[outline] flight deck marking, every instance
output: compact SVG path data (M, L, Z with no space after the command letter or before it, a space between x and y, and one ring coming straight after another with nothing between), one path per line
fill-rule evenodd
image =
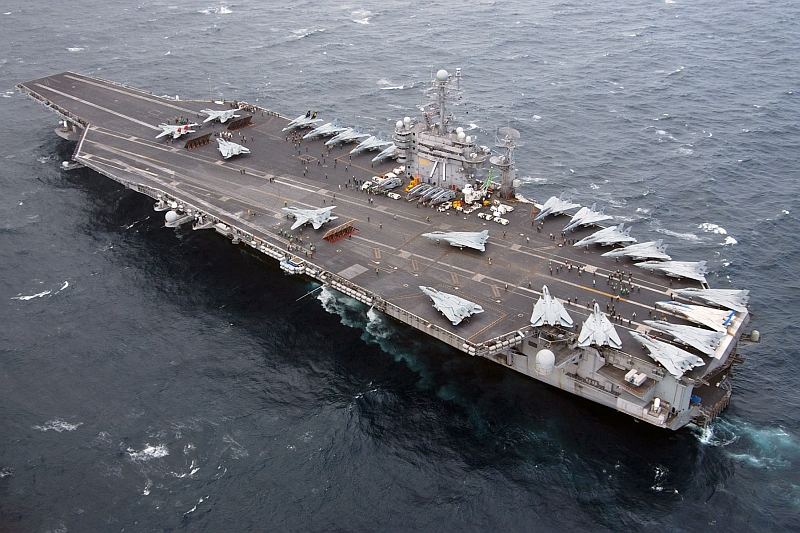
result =
M458 286L459 284L458 275L453 272L451 272L451 278L454 286Z
M374 248L374 255L376 260L380 260L381 258L381 252L380 248Z
M85 79L79 78L66 74L65 77L72 80L81 82L107 90L115 92L150 102L155 103L178 110L197 114L196 110L180 107L160 99L148 97L119 89ZM126 87L126 89L135 90L132 88Z
M479 273L477 274L476 274L471 278L473 281L480 282L487 276L484 275Z
M38 83L36 85L43 89L51 91L68 98L108 113L144 126L159 132L160 128L123 114L82 99L76 97L55 89L46 87Z
M418 263L416 259L412 259L411 263L412 265L412 270L415 272L419 272L419 267Z
M493 294L496 299L498 299L501 297L500 295L498 286L494 285L491 285L491 287Z

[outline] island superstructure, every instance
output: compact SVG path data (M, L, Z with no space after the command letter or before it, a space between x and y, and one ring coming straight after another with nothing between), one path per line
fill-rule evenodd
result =
M460 89L461 74L439 70L430 82L431 103L419 118L398 119L391 141L354 130L353 141L365 144L360 151L344 144L326 145L331 136L302 139L313 128L334 124L311 110L291 121L279 113L243 102L176 100L93 77L67 72L19 84L17 88L58 113L63 121L58 134L78 142L70 164L81 164L155 200L168 228L191 223L194 229L212 229L236 243L276 259L287 273L306 276L470 355L482 357L541 381L660 427L678 429L690 423L704 427L728 404L739 341L749 320L746 291L711 290L705 280L706 262L671 260L662 242L637 243L629 227L596 225L607 218L601 208L583 208L565 195L532 203L519 196L513 157L520 133L509 127L500 129L494 151L455 123L450 101ZM409 192L398 194L401 182Z

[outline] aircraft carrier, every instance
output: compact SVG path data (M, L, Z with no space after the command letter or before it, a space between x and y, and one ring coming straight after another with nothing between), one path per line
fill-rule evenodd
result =
M675 430L691 423L704 428L729 403L734 363L741 363L737 347L748 321L747 291L709 290L703 262L669 261L659 243L625 249L634 237L622 227L581 224L577 206L564 197L527 201L517 194L513 153L519 133L504 127L492 150L456 126L449 104L460 90L461 72L438 71L430 82L430 99L419 117L398 117L389 151L398 161L377 159L374 152L350 156L352 145L328 147L329 136L306 141L302 137L321 122L311 110L303 112L308 128L285 131L291 120L274 111L243 102L177 100L89 76L66 72L19 84L16 88L61 115L59 135L77 142L70 166L83 165L155 200L155 209L165 212L165 226L213 230L241 246L274 258L288 275L303 275L361 302L471 356L482 357L546 383L654 425ZM317 210L331 207L336 220L326 220L318 231L308 225L290 229L298 220L287 209ZM413 197L413 185L452 198L440 209ZM216 139L227 139L250 151L225 159ZM402 187L376 194L389 172L402 180ZM207 116L233 110L237 116L202 123ZM484 252L472 242L488 229ZM602 211L583 208L581 212L603 221ZM563 231L576 216L576 228Z

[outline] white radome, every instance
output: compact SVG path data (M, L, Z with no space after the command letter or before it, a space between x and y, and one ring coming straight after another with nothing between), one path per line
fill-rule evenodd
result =
M535 355L535 365L534 367L536 372L541 375L547 375L553 372L555 362L555 356L553 352L547 349L542 349Z

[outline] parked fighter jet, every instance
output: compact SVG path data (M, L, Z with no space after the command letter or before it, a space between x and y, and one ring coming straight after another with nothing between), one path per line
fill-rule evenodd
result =
M303 140L312 140L321 137L336 135L337 134L348 129L347 127L341 126L337 119L334 119L333 121L317 127L305 135L303 136Z
M322 119L316 119L316 112L311 113L310 109L305 115L302 115L291 121L281 131L289 131L293 130L298 129L310 128L323 121Z
M670 334L679 341L694 348L703 353L710 356L714 355L716 348L724 337L724 333L717 331L711 331L703 328L699 328L692 326L675 324L659 320L655 321L651 320L645 320L642 322L651 327Z
M679 289L672 291L677 294L692 299L696 297L710 304L717 305L738 311L746 311L746 305L749 299L749 290L723 289L695 289L689 288L687 289Z
M447 241L451 246L455 246L461 249L465 247L472 248L481 251L485 251L485 244L488 238L488 230L484 230L480 232L447 232L437 231L423 234L420 236L430 239Z
M368 133L366 133L360 128L355 127L351 128L347 128L336 135L325 143L325 146L334 146L338 144L342 144L359 141L360 140L372 136Z
M720 332L727 332L727 328L736 311L729 311L716 309L698 305L689 305L672 301L659 301L655 303L657 307L677 314L691 321L708 327Z
M394 143L392 143L382 151L376 156L371 161L379 163L391 158L397 158L399 154L399 150Z
M698 262L670 261L661 262L655 261L648 261L640 263L636 263L635 266L648 269L662 271L669 276L680 278L687 278L706 283L705 274L708 270L706 266L707 261L703 260Z
M652 358L666 368L676 379L681 377L685 372L690 370L695 367L705 365L703 359L691 353L681 349L671 344L648 337L634 331L629 331L630 335L644 346L647 350Z
M379 150L383 150L394 143L390 140L385 140L380 132L375 136L371 136L364 140L349 153L352 155L357 155L366 151Z
M236 143L225 140L221 138L217 138L218 148L224 159L228 159L233 156L243 154L249 154L250 150Z
M618 248L602 254L603 257L621 257L625 256L630 257L636 260L657 259L669 261L673 258L664 252L668 245L663 244L663 239L658 239L660 240L630 245L620 248Z
M306 209L291 207L282 208L282 210L296 219L295 223L291 227L291 231L305 224L310 222L315 230L320 228L326 221L337 219L337 216L331 216L331 211L337 206L331 206L319 209Z
M433 300L433 306L447 317L451 321L453 325L457 325L465 318L477 313L481 313L484 311L481 306L472 302L451 294L441 292L431 287L419 286L420 289Z
M170 135L175 139L179 138L182 134L193 133L196 131L189 128L198 127L198 124L194 123L184 125L178 125L160 124L159 126L163 131L155 138L160 138L165 136Z
M562 192L558 198L552 197L544 204L540 213L536 216L534 220L539 220L550 214L560 214L570 209L582 207L578 204L572 203L572 199L570 196L566 201L564 198L565 192Z
M595 303L593 311L584 323L578 338L578 346L585 347L592 345L600 346L607 345L617 349L621 347L622 343L614 327L600 309L599 304Z
M558 325L565 327L573 327L573 321L561 302L557 299L551 296L548 288L545 284L542 288L542 295L534 306L532 315L530 320L531 326L536 327L546 324L553 326Z
M202 122L204 123L211 122L209 121L219 120L220 123L224 123L232 118L238 118L241 116L236 114L237 109L221 110L204 109L199 112L204 113L210 115Z
M624 222L620 225L602 229L589 236L582 239L573 245L576 247L586 246L590 244L597 243L603 245L625 242L630 242L635 243L636 239L630 236L631 227L624 229Z
M563 228L563 231L568 231L577 227L580 225L589 226L605 220L609 220L613 218L612 216L604 214L604 206L600 211L596 211L596 203L593 203L591 208L583 207L573 216L569 224Z

